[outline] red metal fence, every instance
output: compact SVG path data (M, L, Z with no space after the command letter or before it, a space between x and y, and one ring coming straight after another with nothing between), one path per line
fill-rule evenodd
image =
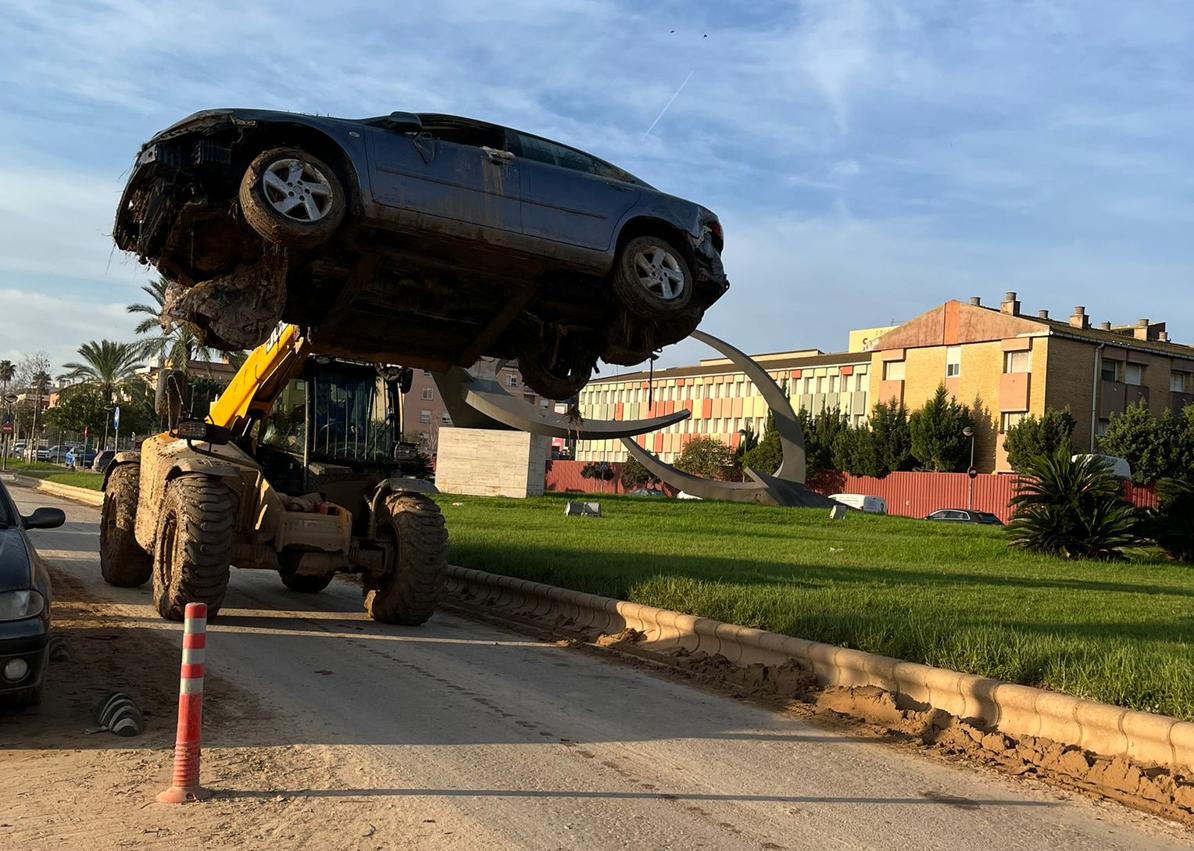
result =
M831 471L818 474L808 485L821 494L845 493L862 494L880 497L886 501L889 513L900 516L921 517L943 508L969 508L994 514L1006 522L1011 516L1010 501L1015 491L1016 476L1006 474L980 474L973 481L973 503L970 499L971 479L964 473L899 472L880 479ZM552 492L597 493L616 494L625 493L618 478L608 481L583 478L580 473L586 462L554 460L550 462L546 476L546 491ZM1154 507L1158 501L1152 486L1137 486L1125 482L1125 496L1129 502L1142 507ZM610 463L616 477L620 473L621 463Z

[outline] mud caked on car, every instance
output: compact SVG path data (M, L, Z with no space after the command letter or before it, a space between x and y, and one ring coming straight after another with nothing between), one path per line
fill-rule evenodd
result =
M140 151L120 204L113 234L118 246L155 265L171 285L167 305L170 317L193 324L210 344L227 349L255 346L282 320L302 326L325 348L340 346L347 355L434 369L471 365L482 355L517 360L527 384L544 396L560 399L574 395L590 377L599 360L630 365L689 334L728 286L721 260L723 235L717 216L700 205L663 193L625 171L573 148L494 124L446 115L401 113L358 121L257 110L212 110L195 114L153 137Z

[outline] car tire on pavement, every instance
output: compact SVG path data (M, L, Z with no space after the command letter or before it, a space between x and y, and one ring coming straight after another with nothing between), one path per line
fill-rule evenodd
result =
M632 317L641 317L648 320L671 315L683 310L691 301L693 290L693 278L689 265L682 252L664 238L653 236L641 236L627 241L615 263L612 278L613 290Z
M240 183L239 202L246 221L266 241L280 246L306 248L323 243L333 235L343 220L346 210L346 197L344 187L332 168L311 154L298 148L281 147L267 150L256 157L248 167Z

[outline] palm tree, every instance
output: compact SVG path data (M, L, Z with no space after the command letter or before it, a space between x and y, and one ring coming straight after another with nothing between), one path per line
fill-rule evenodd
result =
M7 394L10 384L14 378L16 373L16 367L11 361L7 360L0 360L0 387L5 395Z
M134 377L141 358L140 347L136 344L104 340L87 342L77 350L83 361L66 363L63 367L69 370L65 377L98 388L106 404L113 402L119 392L125 389Z

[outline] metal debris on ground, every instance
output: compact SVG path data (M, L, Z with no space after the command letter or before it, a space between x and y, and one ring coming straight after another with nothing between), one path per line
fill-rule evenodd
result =
M101 701L96 710L96 717L99 728L87 732L110 732L121 737L129 737L140 734L144 728L144 717L131 697L122 692L112 692Z
M571 501L567 503L565 510L565 516L596 517L602 517L601 507L599 502L583 502Z

